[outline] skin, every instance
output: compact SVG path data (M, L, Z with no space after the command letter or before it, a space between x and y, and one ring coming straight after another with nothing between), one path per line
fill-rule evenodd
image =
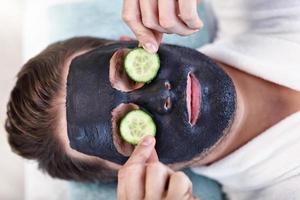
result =
M207 165L225 157L257 136L286 117L300 110L300 92L272 83L251 75L238 70L222 63L219 63L230 76L233 80L236 87L238 100L238 109L236 119L230 130L230 134L208 155L199 162L195 163L195 165Z
M164 166L163 164L159 162L158 157L154 148L155 143L155 139L151 136L147 136L135 149L132 155L122 168L119 170L118 183L118 188L117 193L118 199L146 199L153 200L158 199L175 200L189 200L196 199L192 194L192 183L189 179L184 173L180 172L175 172L169 168ZM169 178L168 188L165 187L167 182ZM134 188L131 186L134 185Z
M157 154L154 148L155 140L153 137L146 137L136 148L125 165L121 166L99 158L85 155L74 150L69 147L66 127L65 104L62 104L61 123L59 127L62 133L61 138L66 150L70 155L94 162L104 163L113 169L119 170L118 177L118 199L134 200L139 199L195 199L192 194L192 183L186 175L180 172L172 171L184 167L206 165L214 162L225 157L257 136L265 130L291 114L300 110L300 92L295 91L258 78L235 69L232 67L217 61L220 66L225 70L232 79L235 85L237 94L237 109L235 119L232 125L228 131L227 137L222 140L203 157L196 158L190 161L167 166L159 162ZM174 33L180 35L188 35L192 34L202 27L202 23L197 13L197 0L180 0L176 1L154 0L124 0L123 9L123 19L135 34L141 45L150 52L156 52L161 41L163 33ZM68 67L72 58L66 62L65 81L67 75ZM61 99L65 99L65 94L61 94ZM123 40L129 40L126 36Z
M129 159L121 155L125 152L118 152L117 138L123 140L117 132L113 132L111 126L120 122L115 120L112 114L113 110L122 103L133 103L149 111L157 125L156 150L160 157L160 161L166 164L173 164L187 161L205 153L227 134L226 129L231 126L236 107L236 97L233 83L227 74L210 59L195 50L166 45L161 45L159 50L161 67L155 80L141 88L127 93L113 89L114 81L109 79L109 74L114 67L112 60L114 53L125 50L122 46L134 48L137 43L123 43L117 42L113 45L103 46L73 60L68 73L67 86L67 110L68 134L70 142L70 146L76 150L86 154L96 156L122 165ZM198 91L201 97L192 102L198 102L200 116L195 125L191 126L189 115L189 101L188 80L189 74L198 78L201 85ZM125 84L127 75L114 79ZM169 100L173 106L168 110L165 105ZM179 70L177 74L171 73L177 65ZM122 64L121 57L116 60ZM110 148L113 140L115 145ZM171 86L166 86L169 81ZM193 93L193 98L197 95ZM82 98L88 96L90 98Z
M59 136L67 153L71 156L90 162L95 162L101 165L106 165L112 169L119 171L118 182L118 199L140 199L141 195L148 199L162 199L160 198L171 199L194 199L191 188L192 186L191 182L187 176L181 172L175 171L184 167L206 165L221 159L245 144L265 130L291 114L300 110L300 93L250 75L219 62L218 63L228 74L232 79L236 88L237 96L237 109L235 119L226 137L217 144L206 156L196 158L187 162L179 163L167 166L159 162L156 152L154 148L155 143L155 139L150 137L151 141L149 145L139 145L132 154L126 164L122 166L100 158L86 155L70 148L67 133L65 99L65 91L63 91L57 101L61 108L59 129L61 134ZM65 82L67 77L69 65L73 58L88 51L89 50L75 53L66 61L63 74Z
M140 45L150 52L156 52L162 39L163 33L172 33L180 35L185 36L192 34L198 31L203 25L203 24L197 13L197 6L200 1L198 0L177 0L179 1L171 0L124 0L123 7L122 17L125 22L130 28L133 32L140 43Z

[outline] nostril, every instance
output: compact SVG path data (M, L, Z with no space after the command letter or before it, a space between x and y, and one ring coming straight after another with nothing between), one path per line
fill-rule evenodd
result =
M165 88L169 90L171 89L171 85L169 81L165 81Z
M167 112L170 108L171 109L172 106L171 97L168 97L165 102L164 104L164 108Z

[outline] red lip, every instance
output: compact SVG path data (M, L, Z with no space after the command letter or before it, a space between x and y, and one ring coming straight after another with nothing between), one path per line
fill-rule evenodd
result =
M195 125L199 116L200 106L201 101L200 96L201 92L200 87L201 87L199 82L198 80L193 73L189 72L188 75L187 79L186 96L186 100L188 113L189 121L190 125L193 126Z

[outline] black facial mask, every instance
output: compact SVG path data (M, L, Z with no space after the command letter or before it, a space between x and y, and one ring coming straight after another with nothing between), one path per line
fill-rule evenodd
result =
M112 88L109 78L109 62L114 52L121 48L134 48L138 44L131 42L119 42L114 44L100 47L76 58L71 63L67 80L67 129L71 148L83 153L121 164L125 163L128 158L119 153L113 143L112 134L111 111L122 103L133 103L138 105L152 116L157 127L156 140L156 148L160 161L166 164L191 160L212 147L225 133L225 129L229 127L234 117L236 106L236 95L233 83L229 76L215 63L211 59L195 50L179 46L162 44L158 52L161 62L161 66L157 76L151 83L145 85L141 88L130 92L122 92ZM187 78L190 71L198 79L201 86L201 103L199 117L194 126L191 126L188 120L188 113L186 103L186 96ZM172 107L167 110L163 107L167 97L171 99ZM165 82L171 83L171 89L165 88Z

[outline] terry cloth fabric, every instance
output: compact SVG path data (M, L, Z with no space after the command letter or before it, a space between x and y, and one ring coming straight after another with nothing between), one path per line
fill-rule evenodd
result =
M246 144L236 151L224 158L208 166L192 168L195 173L207 176L220 182L223 186L224 191L233 199L300 199L300 158L299 154L300 150L300 111L283 120ZM286 198L277 198L273 195L279 195Z
M206 1L207 10L212 12L210 18L214 19L215 24L210 24L210 30L216 30L212 34L216 35L214 42L199 49L200 51L217 60L264 79L296 90L300 91L300 1L294 0L231 0L227 1L217 0ZM300 199L300 111L291 115L264 132L228 156L208 166L193 168L194 172L204 175L219 181L230 199Z
M199 49L204 53L215 59L254 75L278 84L300 91L300 1L294 0L230 0L226 1L218 0L208 0L206 4L211 13L210 19L215 18L215 24L206 24L211 27L217 27L216 32L211 33L211 35L216 35L214 42Z

